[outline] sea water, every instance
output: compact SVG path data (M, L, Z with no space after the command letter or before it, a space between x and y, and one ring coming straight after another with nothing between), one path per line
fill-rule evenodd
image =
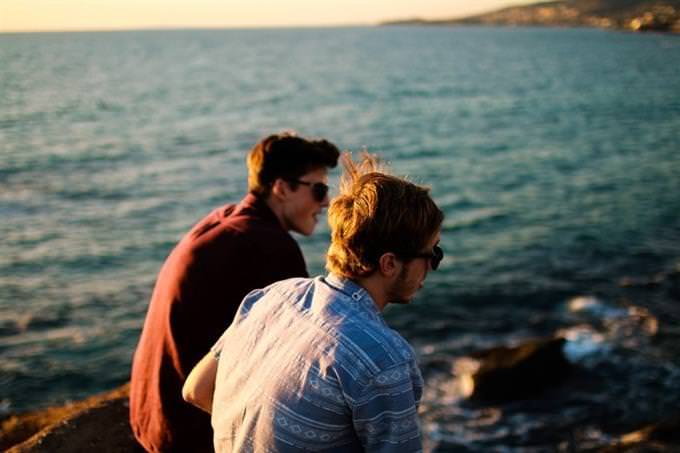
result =
M377 152L396 173L431 187L433 196L447 215L440 238L447 257L411 306L388 308L386 319L416 347L427 385L421 409L426 446L430 451L565 450L602 446L616 435L673 412L680 403L680 361L677 354L680 322L680 36L578 29L444 27L362 27L352 28L158 31L0 35L0 411L7 414L80 398L125 383L157 272L173 246L192 224L216 206L240 199L246 189L245 154L252 145L266 134L287 129L331 140L344 149ZM498 405L470 403L460 394L460 365L473 350L559 334L569 338L567 353L582 370L556 390L528 400ZM329 232L323 221L312 238L298 237L312 274L322 273Z

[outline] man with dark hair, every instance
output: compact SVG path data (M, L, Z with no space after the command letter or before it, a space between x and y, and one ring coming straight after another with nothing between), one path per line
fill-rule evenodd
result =
M184 399L211 413L216 452L265 451L288 452L317 451L340 452L414 452L423 451L417 412L423 385L413 349L400 335L386 325L381 313L388 303L408 303L422 286L429 271L436 270L444 255L438 244L443 214L430 197L427 189L390 175L380 169L372 156L366 155L360 166L345 158L346 170L341 182L340 195L331 202L329 216L332 237L327 259L328 277L292 278L252 292L245 297L233 322L212 349L190 373L183 390Z
M149 306L144 326L133 361L130 392L130 422L134 435L144 448L152 452L193 452L212 451L212 432L208 415L183 401L181 394L182 386L191 369L231 322L243 297L252 290L286 278L307 276L306 265L299 247L287 231L294 231L304 235L312 234L322 209L328 206L327 170L336 166L339 152L336 146L324 140L310 140L289 134L278 134L264 138L248 154L249 192L239 203L218 208L195 225L181 240L166 260L159 274Z

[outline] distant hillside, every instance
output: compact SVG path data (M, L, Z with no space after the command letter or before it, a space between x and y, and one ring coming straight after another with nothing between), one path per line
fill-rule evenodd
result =
M485 25L531 25L554 26L585 26L607 28L626 29L636 31L660 31L680 33L680 0L559 0L523 6L510 7L484 14L455 19L432 20L410 19L387 22L383 25L425 24L430 25L478 24Z

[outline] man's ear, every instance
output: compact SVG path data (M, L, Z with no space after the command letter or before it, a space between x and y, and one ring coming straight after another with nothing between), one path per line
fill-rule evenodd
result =
M280 200L285 200L290 192L290 188L287 182L282 179L278 178L272 184L271 194L275 197Z
M402 264L395 254L390 252L382 254L378 261L378 269L381 274L386 277L392 277L400 272Z

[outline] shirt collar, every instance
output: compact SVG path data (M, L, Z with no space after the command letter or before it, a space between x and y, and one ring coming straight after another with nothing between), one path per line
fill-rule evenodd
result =
M279 220L271 209L267 204L265 199L251 192L242 199L236 207L234 213L237 214L243 213L259 217L265 220L268 220L274 222L278 225L280 225Z
M338 290L347 296L359 306L367 310L377 318L384 322L382 315L377 305L369 294L367 290L351 279L330 273L325 278L325 280L329 285Z

